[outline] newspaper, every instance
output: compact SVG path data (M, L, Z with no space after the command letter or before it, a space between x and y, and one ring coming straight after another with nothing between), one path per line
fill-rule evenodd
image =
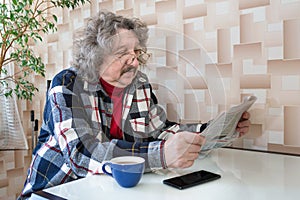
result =
M200 154L204 152L204 154L213 149L222 147L230 145L237 137L238 139L239 134L236 130L236 127L243 113L249 109L254 103L257 99L257 97L253 96L246 96L241 104L232 107L227 111L222 113L217 117L209 122L209 124L206 128L201 134L201 135L205 136L206 140L205 144L201 147L201 151Z

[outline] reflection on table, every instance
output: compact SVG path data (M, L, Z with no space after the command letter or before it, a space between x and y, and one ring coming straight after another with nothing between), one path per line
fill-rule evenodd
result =
M300 171L300 157L296 156L259 152L222 148L213 151L204 158L199 158L192 167L182 170L167 170L144 174L140 183L135 188L122 188L110 177L106 175L98 175L92 176L51 188L45 189L44 192L50 193L68 199L130 199L147 200L170 199L174 200L181 199L213 199L232 200L237 199L250 200L279 200L300 199ZM221 179L183 190L179 190L163 184L162 180L168 178L203 169L222 175ZM32 197L36 198L39 196L35 195Z

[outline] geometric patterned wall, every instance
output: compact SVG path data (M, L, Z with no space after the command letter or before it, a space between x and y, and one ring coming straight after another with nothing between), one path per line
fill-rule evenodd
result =
M248 148L295 153L300 153L300 127L299 123L300 117L300 1L290 0L258 0L254 1L242 0L213 0L201 1L197 0L139 1L124 1L116 0L102 2L92 1L92 5L72 13L73 27L75 23L81 27L82 18L95 14L99 8L104 8L123 15L139 17L146 21L150 29L149 51L152 55L152 59L144 70L148 74L155 88L161 104L165 106L170 119L176 121L207 121L229 107L240 102L243 96L254 93L258 98L258 102L250 109L252 125L250 133L236 142L234 146ZM65 26L72 27L66 22ZM67 66L68 62L62 65Z
M19 101L23 126L28 138L29 146L31 141L30 110L34 110L37 118L41 122L45 96L47 79L51 79L59 71L69 66L71 59L72 37L75 30L83 26L86 19L96 13L100 9L106 9L122 15L139 17L149 25L150 35L148 46L151 59L144 71L148 74L160 102L166 109L170 120L183 122L207 121L231 106L240 103L244 95L253 94L257 96L258 100L250 110L252 123L250 133L233 144L237 147L300 154L300 20L300 0L151 0L111 0L101 1L91 0L91 4L87 4L74 10L60 9L53 10L58 17L58 32L44 36L44 43L37 46L36 50L46 64L46 78L32 77L40 92L35 95L33 102ZM30 160L30 152L0 152L0 199L15 199L15 194L20 192L24 180L24 176Z
M239 147L296 153L300 153L299 121L300 115L300 0L257 0L253 1L243 0L165 0L158 1L142 0L137 1L129 0L116 0L98 1L94 0L82 7L72 11L58 9L56 12L59 17L59 28L57 33L46 36L46 43L37 49L47 64L47 79L51 79L53 75L63 68L68 67L71 59L72 35L76 29L82 27L84 20L97 12L100 8L110 10L122 15L139 17L149 25L150 33L150 38L148 43L149 51L152 55L151 59L144 71L148 74L155 88L161 104L165 106L170 119L176 121L206 121L212 118L229 107L240 102L243 96L254 93L258 98L258 102L250 109L252 125L250 134L233 144ZM44 106L42 101L39 106Z

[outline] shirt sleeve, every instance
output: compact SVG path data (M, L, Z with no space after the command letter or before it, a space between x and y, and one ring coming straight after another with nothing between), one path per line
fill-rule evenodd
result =
M114 140L115 146L113 151L113 155L114 157L121 156L138 156L142 157L146 160L145 165L145 171L147 172L159 169L165 169L166 167L163 148L164 146L165 140L161 140L149 142L129 142L122 140Z
M101 164L104 159L106 154L110 153L106 151L111 150L109 142L101 143L102 132L101 128L97 128L93 127L84 109L84 107L81 103L78 96L70 90L64 86L57 86L52 88L49 95L49 99L51 107L53 126L53 130L54 136L62 153L64 159L66 163L76 175L81 177L85 176L89 173L94 174L101 171L102 164Z

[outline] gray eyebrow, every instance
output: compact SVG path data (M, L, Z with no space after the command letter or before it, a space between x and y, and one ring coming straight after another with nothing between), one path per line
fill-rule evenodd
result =
M128 49L125 45L120 47L115 51L116 54L120 54L128 51Z
M129 50L126 45L122 45L124 46L121 46L116 50L115 54L121 54L129 51ZM136 50L142 50L142 47L139 45L138 45L133 49Z

